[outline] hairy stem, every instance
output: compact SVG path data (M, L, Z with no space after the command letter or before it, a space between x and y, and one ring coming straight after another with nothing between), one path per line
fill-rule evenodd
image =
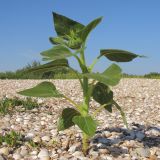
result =
M84 104L82 109L84 112L83 111L83 116L84 116L88 115L89 105L90 98L89 93L89 85L88 81L89 81L87 77L83 77L83 88L82 86L83 92ZM80 53L80 58L78 57L77 59L78 61L83 74L86 73L88 73L89 72L87 67L86 64L84 52L85 48L85 41L82 46L82 49ZM83 132L82 144L82 148L84 155L87 155L89 146L89 137Z
M89 106L89 100L88 87L88 78L84 77L83 80L83 82L84 86L83 84L84 90L84 99L85 105Z
M103 109L104 109L104 107L111 104L111 101L110 103L104 104L99 107L93 114L93 117L96 117L99 112Z
M89 137L83 132L82 144L82 148L84 155L87 155L89 146Z
M125 114L120 106L113 100L113 103L120 112L124 123L127 129L129 129L128 125Z
M89 87L87 86L89 85L88 82L88 78L87 77L83 77L83 91L84 103L83 107L84 105L84 109L86 112L87 115L88 113L89 103L90 99L89 96L90 98L88 91L89 91ZM85 43L83 43L81 52L80 53L80 59L82 64L80 64L81 70L82 68L82 73L88 73L88 69L86 65L85 57L84 53L85 47Z
M85 45L85 41L82 46L82 49L80 53L80 58L82 61L84 66L85 65L86 67L85 55L84 56Z
M72 104L80 111L81 111L79 105L77 104L72 100L68 97L64 95L63 96L64 98Z
M92 71L96 63L98 62L99 58L98 56L97 58L93 60L93 62L89 67L90 71Z

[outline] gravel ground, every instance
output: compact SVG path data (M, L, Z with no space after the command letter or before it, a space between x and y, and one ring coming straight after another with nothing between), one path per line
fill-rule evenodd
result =
M70 128L72 129L61 132L57 132L56 125L58 117L63 108L72 106L64 99L38 99L39 103L41 100L44 104L40 107L29 111L23 112L17 107L15 112L4 116L0 116L0 134L4 134L12 130L19 132L23 135L25 140L18 147L8 147L4 142L0 148L0 160L10 159L21 160L47 160L51 159L56 160L115 160L156 160L160 159L160 80L134 79L122 79L118 86L113 88L114 93L114 99L122 106L127 118L130 130L127 130L124 126L119 112L115 110L111 113L104 111L98 115L99 125L95 136L91 140L89 153L87 157L84 157L81 151L81 133L77 126ZM18 96L21 98L25 98L16 94L16 92L34 86L42 80L0 80L0 99L4 96L11 97ZM77 80L54 80L53 82L60 91L79 103L82 99L82 92L79 84ZM98 107L98 104L93 101L91 103L91 111ZM38 146L32 146L28 144L30 139Z

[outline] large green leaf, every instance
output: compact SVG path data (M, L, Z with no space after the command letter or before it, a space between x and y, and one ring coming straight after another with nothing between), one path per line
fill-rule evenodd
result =
M53 16L55 29L57 33L58 36L63 36L70 35L71 30L72 31L76 31L77 32L83 29L84 27L84 25L69 18L65 16L58 14L54 12L53 11Z
M95 85L92 93L93 99L102 105L106 104L105 109L109 111L110 112L112 112L112 104L107 105L107 103L110 103L113 99L113 93L108 86L102 83L98 82L99 83L95 83L97 84Z
M94 79L106 85L110 85L113 86L118 84L121 78L121 69L118 65L114 64L113 64L102 73L87 73L82 75L85 76L89 78Z
M134 58L139 57L143 57L145 56L141 56L130 52L124 50L112 49L104 49L100 50L100 52L101 56L105 56L107 58L112 61L121 62L128 62L133 60Z
M43 82L41 83L36 86L32 88L28 89L18 92L20 94L25 96L40 97L62 97L62 94L59 93L56 89L56 88L53 83L49 82Z
M72 120L75 124L77 124L82 131L89 136L93 136L95 133L97 125L95 120L93 120L91 116L84 116L86 117L82 116L74 116Z
M61 59L69 57L73 55L70 50L66 47L62 45L58 45L54 47L41 53L41 55L47 58L54 60Z
M91 22L86 26L84 28L81 32L80 30L80 36L83 41L85 41L90 32L101 22L102 18L103 17L100 17L96 19Z
M66 59L57 59L59 60L52 61L48 63L44 64L34 68L27 70L27 72L45 72L52 71L56 69L69 67L68 60Z
M72 108L65 108L62 112L62 114L60 118L59 117L58 125L58 129L59 131L64 130L74 125L73 121L72 120L73 117L76 116L80 115L80 113L74 109Z

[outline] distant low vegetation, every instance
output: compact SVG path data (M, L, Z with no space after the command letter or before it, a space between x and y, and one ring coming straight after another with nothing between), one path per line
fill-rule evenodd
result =
M150 72L150 73L143 75L136 75L128 74L124 73L123 76L125 78L142 78L155 79L160 79L160 73L156 72Z
M37 73L27 72L27 71L31 69L40 65L41 65L40 62L36 61L34 61L30 64L27 64L26 66L21 69L19 69L15 71L0 72L0 79L77 79L76 75L71 71L65 68L54 70L56 71L51 71L43 73L44 72L35 72ZM144 75L136 75L123 73L122 77L123 76L125 78L147 78L156 79L160 79L160 73L156 72L152 72Z
M36 67L40 65L40 62L36 61L32 62L31 64L27 64L26 66L21 69L19 69L13 72L12 71L0 72L0 79L33 79L31 78L36 79L40 79L42 75L43 74L37 73L26 73L26 71L32 68Z
M155 78L155 79L159 78L160 80L160 73L154 72L150 72L152 73L146 74L145 73L144 78Z
M66 75L70 75L70 79L72 79L76 78L76 77L73 72L72 72L65 68L59 69L57 69L53 71L45 72L46 73L42 72L29 72L27 71L33 68L37 67L41 65L40 62L36 61L34 61L30 64L27 64L26 66L21 69L19 69L13 72L13 71L0 72L0 79L54 79L52 78L57 79L66 79Z

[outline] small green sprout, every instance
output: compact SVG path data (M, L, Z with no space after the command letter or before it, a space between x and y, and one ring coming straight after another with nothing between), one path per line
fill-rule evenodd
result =
M4 141L8 146L13 147L14 147L21 144L22 136L21 134L16 132L12 130L11 132L4 135L0 135L0 144L1 146Z
M0 101L0 114L3 115L9 114L13 111L16 106L21 106L25 108L25 110L31 110L35 108L39 107L39 105L36 100L34 100L29 97L26 98L26 100L22 100L16 97L12 98L9 98L5 97L1 100Z
M35 148L39 145L37 143L32 140L29 140L28 142L29 146L30 146L34 148Z
M18 103L17 99L13 99L15 100L5 97L0 101L0 114L4 115L10 113L10 112L13 108L13 106L17 105L19 102Z
M38 108L39 105L36 100L34 100L29 97L27 97L25 101L24 99L22 102L22 106L26 109L24 110L31 110L35 108Z
M37 71L45 72L52 71L61 68L67 68L73 72L78 78L83 91L83 103L77 103L62 93L58 91L53 83L49 82L43 82L34 87L30 89L27 89L18 93L22 95L36 97L41 97L46 98L51 97L60 98L64 98L70 102L75 108L67 108L63 109L62 113L58 121L58 130L64 130L69 128L74 125L76 125L82 130L83 134L82 144L83 144L82 148L85 155L87 154L89 146L89 139L94 136L97 126L96 117L99 112L103 109L107 110L108 112L112 112L112 108L115 107L119 110L122 117L125 125L127 126L127 122L124 113L122 109L114 99L113 90L112 92L111 87L117 85L121 78L121 74L122 70L117 64L113 63L106 69L101 73L94 73L93 69L96 63L103 57L105 57L111 61L118 62L128 62L132 60L137 57L143 57L136 54L127 51L116 49L101 49L99 55L94 59L92 64L88 65L86 62L86 58L87 54L85 54L86 45L86 41L91 31L102 21L102 16L94 20L87 25L84 25L71 19L57 13L53 13L54 25L57 35L57 37L49 37L50 42L54 45L52 48L41 53L44 61L49 61L47 64L41 65L30 70L32 72L39 72ZM81 69L81 73L69 66L67 58L74 57L78 63ZM93 114L89 112L91 97L101 105L97 108Z

